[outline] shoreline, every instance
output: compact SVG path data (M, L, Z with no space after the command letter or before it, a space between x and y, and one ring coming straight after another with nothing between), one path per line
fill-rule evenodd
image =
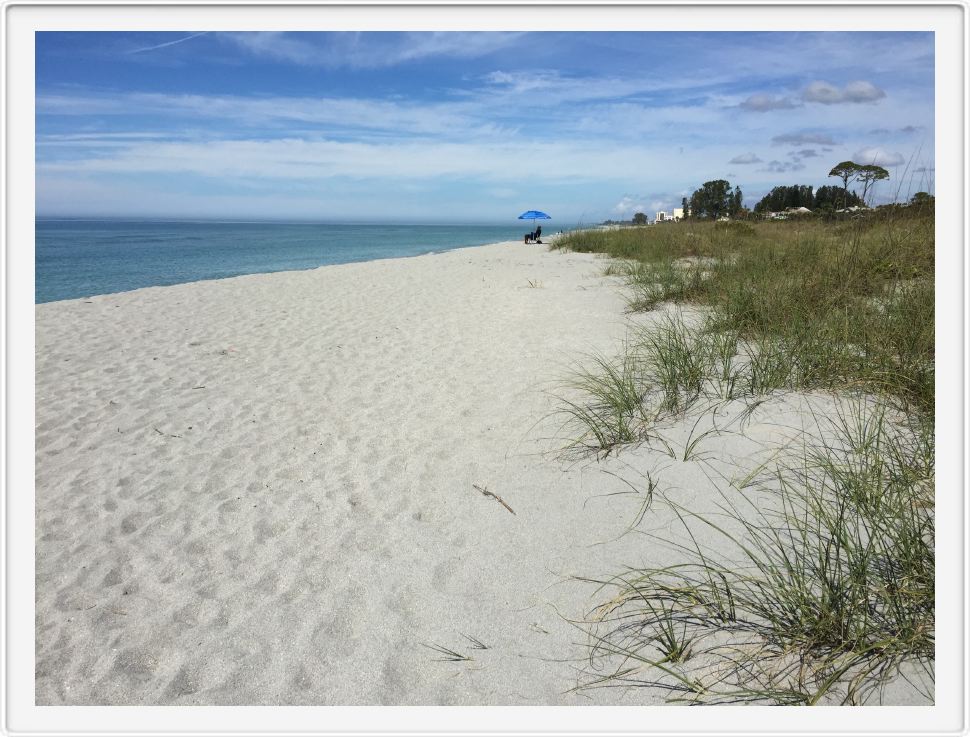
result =
M516 241L498 241L492 243L452 247L443 249L436 249L421 253L404 255L375 259L368 259L321 265L302 269L289 269L277 271L255 272L201 279L171 284L145 286L123 291L87 295L79 297L41 302L34 302L35 306L106 298L151 289L157 289L209 282L215 282L246 277L307 272L333 267L374 262L385 262L441 255L463 250L496 246L524 245ZM550 236L549 240L540 245L548 246L554 237Z

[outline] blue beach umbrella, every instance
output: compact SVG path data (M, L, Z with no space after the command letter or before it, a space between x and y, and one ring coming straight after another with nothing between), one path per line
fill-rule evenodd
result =
M523 220L528 219L533 221L533 233L535 230L535 220L542 219L551 219L551 216L541 211L533 210L528 210L517 217Z
M525 212L518 216L518 219L529 219L534 221L538 219L551 219L551 216L541 211L531 210Z

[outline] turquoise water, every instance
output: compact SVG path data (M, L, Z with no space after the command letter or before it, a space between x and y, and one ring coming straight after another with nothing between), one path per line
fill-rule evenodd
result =
M136 289L247 274L315 268L319 266L409 256L509 240L520 241L533 223L513 223L507 226L457 225L345 225L294 223L254 223L96 220L37 220L36 225L35 256L35 302L40 303ZM554 233L551 223L542 229Z

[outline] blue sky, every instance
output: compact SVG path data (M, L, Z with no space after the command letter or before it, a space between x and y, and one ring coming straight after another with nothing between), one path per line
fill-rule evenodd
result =
M672 208L706 180L724 178L742 187L748 207L777 184L837 184L826 175L834 164L847 159L886 166L892 179L877 186L877 202L932 187L934 164L934 41L932 33L581 33L221 33L168 33L36 33L36 199L38 216L127 216L304 219L344 222L510 222L523 209L544 209L562 223L591 222Z

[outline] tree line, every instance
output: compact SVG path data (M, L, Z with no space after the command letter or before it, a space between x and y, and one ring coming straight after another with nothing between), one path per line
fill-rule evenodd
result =
M685 197L681 200L685 217L706 218L716 219L722 216L735 218L743 214L743 195L739 186L735 186L732 191L731 184L727 180L720 179L706 182L698 189L693 192L689 200Z
M860 206L864 204L862 198L854 191L845 191L841 188L836 186L822 186L816 190L810 185L776 186L756 204L753 209L754 213L777 212L792 207L803 207L813 210L819 209L833 211L845 207Z
M828 175L842 180L842 187L827 185L815 189L810 185L796 185L775 187L756 204L753 211L759 214L801 207L813 210L833 211L850 207L866 205L875 182L889 179L889 171L875 164L861 165L851 161L843 161L832 168ZM728 180L718 179L706 182L688 198L681 199L685 217L715 220L723 216L734 218L745 215L749 212L742 204L743 195L739 186L732 188ZM861 185L862 191L861 195L849 188L850 183Z

